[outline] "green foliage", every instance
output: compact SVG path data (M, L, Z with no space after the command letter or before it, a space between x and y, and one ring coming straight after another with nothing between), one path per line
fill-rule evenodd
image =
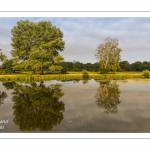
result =
M53 64L51 67L50 65L50 70L53 71L61 71L62 69L62 67L60 66L55 66L57 65L54 66Z
M5 62L5 60L8 58L2 53L2 49L0 49L0 61Z
M78 72L84 70L91 71L95 71L93 72L98 71L99 71L99 64L97 63L91 64L93 63L85 63L85 64L78 61L73 60L75 61L71 62L67 62L63 61L60 65L64 68L60 71L63 73L67 73L69 71Z
M137 61L135 62L130 64L128 61L123 61L121 62L120 63L120 71L136 71L140 72L146 70L150 70L150 62L146 61L140 62L141 61Z
M108 70L101 70L101 72L99 73L103 74L107 74L108 72Z
M62 66L61 73L64 74L68 72L68 66L66 62L61 62L60 66L61 65Z
M84 79L89 78L89 75L87 70L83 70L82 73L83 80Z
M149 70L145 70L145 72L144 70L142 74L144 78L149 78L150 76L150 71Z
M81 71L81 63L79 61L75 61L74 59L73 64L73 71Z
M120 71L131 71L132 69L132 68L128 61L123 61L121 62L120 63Z
M63 51L65 43L63 40L63 34L61 30L55 26L52 25L50 21L31 22L28 20L25 21L21 20L19 21L18 21L16 26L14 26L11 32L12 32L12 42L11 44L13 48L12 52L11 50L12 55L16 60L15 68L22 68L26 69L29 67L34 70L39 69L40 69L40 73L43 74L44 67L49 67L52 65L57 65L63 60L62 56L59 55L59 51Z
M142 71L142 62L138 61L136 61L136 62L132 64L132 70L135 71Z
M97 60L99 61L100 69L102 73L105 72L114 71L114 72L118 70L120 66L120 64L119 66L121 60L120 55L121 50L122 52L121 48L118 47L118 39L116 39L106 38L104 42L104 43L101 44L97 47L95 55Z
M59 65L64 59L61 55L56 55L58 56L54 57L53 61L55 65L50 66L49 69L52 71L60 71L64 68L63 67Z
M9 59L11 60L6 60L2 65L2 69L4 69L5 73L14 73L16 71L13 69L13 65L14 61L13 59Z

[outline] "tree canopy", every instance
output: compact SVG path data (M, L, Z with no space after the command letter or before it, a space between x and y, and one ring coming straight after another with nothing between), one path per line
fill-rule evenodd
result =
M12 44L13 49L11 53L15 60L15 68L26 68L30 67L34 70L39 69L41 70L41 74L43 74L43 71L44 67L48 67L53 69L61 69L61 67L58 67L59 63L63 61L63 57L59 54L59 51L63 51L64 49L65 43L63 40L63 33L60 29L55 26L54 27L50 21L48 21L30 22L29 20L21 20L19 21L18 21L16 27L15 25L11 31L12 35L12 41L11 46Z
M121 58L120 57L120 52L122 51L121 48L118 47L118 39L116 39L106 38L104 42L99 45L98 46L95 53L96 58L99 62L101 72L104 73L110 71L117 71L118 68L119 70Z

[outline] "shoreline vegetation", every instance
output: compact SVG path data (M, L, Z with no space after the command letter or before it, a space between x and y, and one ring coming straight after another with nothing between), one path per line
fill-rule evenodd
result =
M83 73L81 72L70 72L67 74L47 74L43 75L37 74L33 74L28 72L28 73L17 74L7 75L0 75L0 81L17 81L24 82L39 81L46 80L44 81L51 80L80 80L85 79L83 80L94 79L111 80L118 80L135 79L144 79L142 72L120 72L105 74L101 74L97 72L88 72L88 77L86 78L83 77Z

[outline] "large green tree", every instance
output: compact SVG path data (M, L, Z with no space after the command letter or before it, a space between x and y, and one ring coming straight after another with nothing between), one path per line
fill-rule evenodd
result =
M122 51L121 48L118 47L118 39L116 39L106 38L104 42L99 45L98 46L95 53L96 58L98 61L100 66L100 70L102 73L106 73L110 71L116 71L118 68L119 70L121 58L120 53Z
M16 61L15 68L25 68L25 69L29 67L33 69L33 70L40 69L40 73L43 74L44 68L44 67L48 67L52 70L59 70L63 69L58 65L63 61L63 57L59 54L59 51L63 51L64 49L65 42L63 40L63 33L60 29L55 26L54 27L50 21L48 21L30 22L29 20L21 20L19 21L18 21L16 27L15 25L11 31L12 35L12 41L11 46L12 44L13 49L11 52L12 55Z

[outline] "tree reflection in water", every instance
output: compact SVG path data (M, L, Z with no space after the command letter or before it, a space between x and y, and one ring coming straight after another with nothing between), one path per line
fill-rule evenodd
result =
M16 83L14 82L4 82L2 83L3 85L7 90L12 89L15 87Z
M8 96L7 93L3 91L2 93L0 90L0 107L4 102L4 98L5 100Z
M89 80L84 79L83 81L82 79L82 84L84 85L88 83Z
M111 82L112 81L106 82L101 82L100 80L99 84L100 82L100 86L95 95L96 102L98 107L101 108L103 108L105 113L117 113L117 105L120 104L121 101L119 100L120 94L121 93L119 89L119 85L118 84L117 85L115 81Z
M21 131L30 131L38 129L41 131L49 131L55 126L59 124L60 124L63 119L63 112L65 109L65 104L61 101L59 101L59 97L60 99L64 94L61 90L61 85L55 84L57 85L51 85L50 87L46 87L43 82L40 82L39 86L37 83L33 83L30 85L16 84L14 88L13 97L14 107L13 105L14 113L14 121L16 125L19 125Z
M73 81L74 85L76 83L78 83L82 80L78 79L74 79Z

